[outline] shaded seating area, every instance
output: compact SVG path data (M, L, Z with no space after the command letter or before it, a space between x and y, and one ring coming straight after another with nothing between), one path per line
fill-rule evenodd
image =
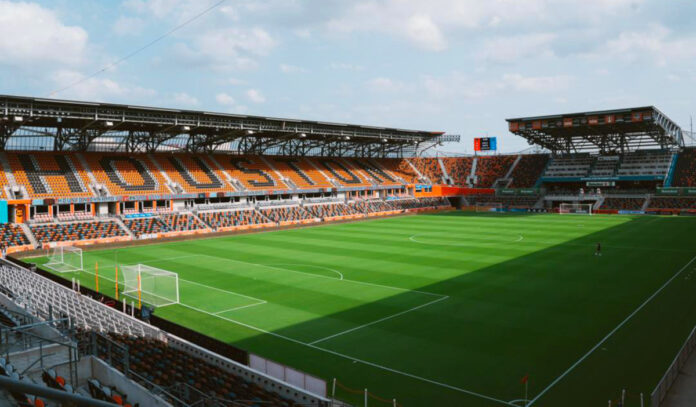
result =
M484 188L488 188L492 187L496 180L505 177L516 158L516 156L508 155L502 155L500 156L488 156L478 157L477 162L475 187Z
M600 209L632 210L640 210L645 202L645 198L632 197L606 197L602 203Z
M530 154L528 155L521 155L520 161L516 165L511 174L512 181L509 187L512 188L530 188L535 186L537 181L542 175L548 163L549 159L549 154Z
M314 219L314 216L298 206L288 206L290 207L267 208L258 210L262 215L272 221L277 223L282 222L290 222Z
M230 227L249 226L267 223L270 222L266 219L254 209L249 209L245 210L223 211L201 212L197 213L199 217L212 228L217 229Z

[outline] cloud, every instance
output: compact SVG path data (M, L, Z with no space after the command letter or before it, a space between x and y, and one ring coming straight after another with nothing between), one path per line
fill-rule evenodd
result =
M200 104L199 100L195 97L188 94L184 92L173 93L172 99L177 105L190 106L197 106Z
M263 96L261 92L255 89L248 89L246 93L247 98L254 103L261 104L259 103L264 103L266 100L264 96Z
M551 48L552 42L557 38L557 34L547 33L537 33L533 34L528 34L494 38L483 40L477 55L479 59L492 62L501 63L511 63L527 57L541 58L554 56L554 52Z
M433 21L429 15L414 15L409 18L406 27L406 35L412 42L420 47L420 48L431 51L441 51L447 48L445 39L440 29Z
M223 71L246 69L252 69L257 66L256 57L267 55L276 45L276 41L264 30L258 27L249 29L237 28L223 28L207 30L196 35L188 42L181 42L176 46L175 51L178 57L187 64L208 67L214 70Z
M230 106L235 104L236 103L234 98L228 94L226 93L220 93L216 95L216 101L221 105Z
M559 91L567 89L570 85L574 78L568 75L536 76L524 76L520 74L503 74L502 81L507 87L517 91L546 93Z
M118 18L115 22L113 26L113 30L117 35L124 36L132 36L139 35L143 30L145 26L145 22L143 19L136 17L129 17L123 16Z
M371 80L367 83L369 89L374 91L383 92L396 92L404 89L404 84L398 81L395 81L389 78L383 77L379 77Z
M63 65L76 65L83 62L88 40L88 34L83 28L62 23L54 12L34 3L0 1L0 55L0 64L8 65L32 63L57 63Z
M671 30L659 24L655 24L643 30L622 32L616 37L609 40L599 49L595 50L595 56L615 56L633 61L638 60L647 60L663 66L678 60L689 60L696 57L696 37L685 35L676 36Z
M360 71L364 71L365 70L365 66L355 64L338 62L333 62L330 64L330 68L336 70Z
M286 64L280 64L279 68L281 72L286 73L303 73L308 71L304 68L297 66Z
M131 103L150 104L153 97L157 95L157 91L153 89L140 87L136 85L129 85L110 79L95 77L84 80L85 76L81 73L69 70L60 70L55 72L51 75L51 79L57 89L74 84L79 81L81 82L61 92L59 97L63 98L105 102L124 102Z

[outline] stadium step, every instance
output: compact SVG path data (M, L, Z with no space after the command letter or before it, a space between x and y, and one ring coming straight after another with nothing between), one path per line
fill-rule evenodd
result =
M18 224L34 248L40 248L40 245L31 231L31 230L27 224L24 223Z
M119 217L114 217L113 219L119 226L121 228L125 231L131 239L136 240L136 236L135 235L123 222Z

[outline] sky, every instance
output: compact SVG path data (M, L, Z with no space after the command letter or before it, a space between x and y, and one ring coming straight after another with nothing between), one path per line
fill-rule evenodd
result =
M463 136L461 142L440 147L440 152L473 153L473 137L497 137L501 152L517 152L530 147L526 141L509 133L505 118L654 105L687 130L696 105L696 1L685 0L229 0L122 62L116 62L201 13L219 0L76 0L0 1L0 93L293 118L446 132Z

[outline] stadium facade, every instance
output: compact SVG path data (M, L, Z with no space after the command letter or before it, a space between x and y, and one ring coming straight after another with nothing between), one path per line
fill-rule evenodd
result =
M453 208L488 211L563 212L565 208L593 213L666 214L696 214L696 150L685 147L681 129L658 109L651 107L508 119L510 131L549 153L488 155L464 157L421 157L417 153L439 144L458 141L459 137L436 132L110 104L0 96L0 228L6 253L24 256L49 250L62 256L59 260L65 266L65 250L96 245L125 245L165 238L180 239L203 235L316 224ZM329 406L326 381L298 372L290 384L276 372L262 372L246 367L250 355L155 317L157 328L129 317L141 313L125 302L115 310L73 294L74 289L96 296L100 294L16 260L0 266L0 286L7 317L16 326L47 323L52 335L66 336L69 329L60 323L79 321L79 343L91 346L80 354L105 359L120 372L134 372L129 378L157 394L155 381L137 366L155 362L157 352L176 351L178 359L206 358L199 374L219 378L225 391L214 397L246 397L282 403L296 402ZM186 397L206 398L206 391L175 393L170 389L156 401L132 388L147 405L164 404ZM65 380L77 370L67 366L62 374L46 371L43 381L53 388L65 390ZM153 350L128 359L116 354L137 343ZM100 382L88 384L94 395L105 393ZM68 343L68 363L87 363L73 357ZM43 393L33 387L17 397ZM16 307L17 302L33 308L33 314ZM117 386L131 389L125 380ZM105 324L98 316L109 315Z

